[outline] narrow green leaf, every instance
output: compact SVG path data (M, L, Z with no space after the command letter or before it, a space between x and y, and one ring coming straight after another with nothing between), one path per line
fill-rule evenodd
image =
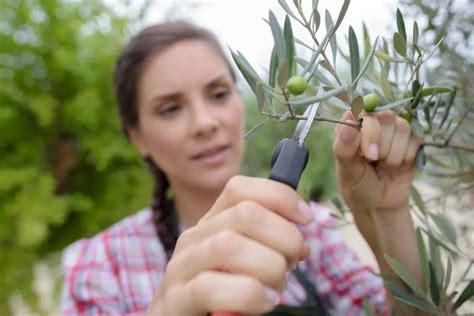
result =
M420 259L423 272L423 275L428 288L430 287L431 280L430 273L429 264L429 260L427 251L422 235L422 231L418 227L416 231L417 237L418 249L419 251Z
M404 39L400 33L396 32L393 37L393 42L395 49L397 53L404 57L406 57L407 49L407 45Z
M443 287L444 273L444 268L443 264L441 260L441 256L439 247L438 242L431 233L429 236L429 245L431 261L434 273L431 274L432 278L432 282L436 282L435 284L437 287L437 293L438 301L440 297L440 291Z
M360 63L359 50L357 38L355 33L352 27L350 25L349 30L349 46L350 50L351 70L351 77L354 82L356 78L359 73L360 69Z
M275 47L273 47L270 60L269 75L269 85L273 88L275 87L276 79L276 75L279 63L278 58Z
M286 13L296 20L298 20L297 16L294 14L286 2L286 0L278 0L278 1L280 5L285 11Z
M413 118L410 123L412 133L421 137L424 135L424 131L423 126L419 121L417 118Z
M321 52L326 45L328 40L330 39L330 35L333 33L327 33L326 35L321 42L317 49L313 53L310 60L305 67L302 72L302 75L306 74L314 65L316 62ZM311 78L313 74L312 74L308 77Z
M452 262L450 257L448 257L446 273L445 274L445 278L443 292L446 293L447 293L448 288L450 283L452 270Z
M321 102L335 96L336 95L345 90L344 89L343 87L338 87L326 93L316 95L316 96L308 98L296 100L288 101L292 105L299 106L303 106L318 102Z
M415 159L416 165L417 170L421 172L423 169L426 163L426 157L424 151L424 146L420 146L418 149Z
M290 115L290 112L288 111L284 113L278 120L278 122L283 122L287 121Z
M439 214L428 212L428 213L442 233L448 240L448 241L454 245L456 245L457 237L456 231L454 227L450 222L443 214Z
M286 60L285 59L283 63L280 62L278 69L277 81L280 86L285 86L287 81L288 75L288 61Z
M361 70L359 70L359 72L357 76L353 81L351 84L351 87L355 89L356 86L361 77L362 77L369 66L371 62L375 52L375 50L377 46L378 40L379 38L377 37L374 42L372 46L366 59L365 60Z
M407 36L405 26L403 15L401 13L400 9L397 8L396 16L397 20L397 24L398 32L402 37L406 45L407 40Z
M264 107L265 99L265 94L262 82L258 82L257 85L257 95L256 93L257 99L257 104L259 112L262 113Z
M348 95L346 91L343 91L341 92L335 96L337 98L342 101L346 103L350 103L350 100ZM325 91L329 91L335 88L331 85L329 86L323 86L323 88Z
M333 64L335 68L336 66L337 44L336 36L332 36L330 40L331 49L333 57ZM326 8L325 15L325 19L327 32L330 32L331 29L334 29L334 23L330 14L328 10Z
M398 300L409 305L421 310L435 314L437 312L437 308L427 300L423 299L408 293L392 282L386 282L391 291L393 296Z
M231 54L234 61L244 78L247 82L252 91L256 94L256 87L257 83L259 80L258 76L243 55L238 55L231 50Z
M318 2L313 0L312 20L314 27L313 31L316 32L319 28L321 20L321 17L319 12L317 8Z
M285 40L283 36L282 30L273 12L270 9L269 14L269 22L271 29L275 45L276 50L280 63L281 64L285 59L286 61L286 55Z
M418 44L419 32L419 28L417 23L416 20L413 24L413 44L416 45Z
M248 140L252 139L255 135L257 131L267 123L270 119L271 118L266 118L266 119L255 126L247 132L246 133L244 136L245 139Z
M474 280L471 280L463 291L458 298L452 307L452 309L451 309L453 312L457 310L463 303L474 296Z
M398 100L394 102L385 105L379 106L377 107L374 112L379 112L395 108L400 107L408 103L411 99L412 98L403 98L405 99Z
M386 254L384 254L384 256L386 260L389 265L398 276L417 294L421 297L426 298L427 296L426 292L422 289L408 272L399 262L390 256Z
M358 96L352 101L351 106L351 111L354 117L355 118L357 119L359 115L362 111L364 107L364 103L363 98L362 96Z
M436 306L439 306L440 298L440 291L434 268L432 262L429 262L430 275L431 279L430 288L429 286L430 292L430 296L433 302Z
M410 109L415 110L420 102L422 97L423 84L422 83L420 87L419 85L417 92L409 106Z
M333 33L335 33L337 29L338 29L342 22L349 6L350 2L350 0L344 0L344 2L342 6L336 22L335 27L333 31Z
M312 72L316 78L321 82L327 85L331 86L333 85L331 81L321 72L318 70L314 71L314 68ZM308 63L307 61L301 58L297 57L296 58L297 63L301 65L302 67L306 67ZM318 63L316 66L317 67Z
M364 58L367 58L371 49L371 42L369 33L366 25L364 21L363 23L363 27L364 43Z
M425 205L419 192L414 185L412 185L410 191L410 195L415 204L425 216L427 215L427 213Z
M457 88L455 87L454 87L452 92L450 92L446 101L446 105L441 123L439 123L439 129L441 129L443 127L444 123L448 117L449 113L454 102L454 98L456 97L456 92Z
M454 92L454 89L450 87L442 86L432 86L434 87L423 88L422 93L422 95L423 97L432 95L436 95L446 93L450 93Z
M418 91L421 87L421 83L418 80L414 80L412 84L412 96L416 96L418 92Z
M387 69L386 67L383 67L380 74L380 82L383 93L386 99L390 101L394 100L394 97L392 92L392 88L388 80L388 76Z
M288 67L287 75L287 79L288 79L292 76L293 72L293 67L295 51L294 41L293 37L293 33L290 18L289 20L288 14L285 18L284 28L283 32L285 40L286 46L286 52Z

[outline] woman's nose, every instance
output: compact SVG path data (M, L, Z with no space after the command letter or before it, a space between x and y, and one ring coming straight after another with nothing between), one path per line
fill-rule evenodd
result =
M201 101L193 107L191 122L191 131L193 136L207 136L213 134L217 130L218 126L218 121L215 114L212 110L212 105L208 104L203 101Z

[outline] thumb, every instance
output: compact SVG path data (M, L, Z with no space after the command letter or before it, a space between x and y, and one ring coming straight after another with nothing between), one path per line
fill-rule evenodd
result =
M364 172L363 163L360 158L359 150L361 139L361 134L356 128L346 125L341 124L336 127L335 138L333 145L333 152L336 159L336 165L341 183L348 184L353 184L359 181ZM348 122L356 123L352 114L349 110L342 115L342 120Z

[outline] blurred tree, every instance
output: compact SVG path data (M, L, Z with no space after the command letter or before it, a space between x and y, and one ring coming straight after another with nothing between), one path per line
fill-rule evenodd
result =
M49 0L0 0L0 261L0 314L8 314L7 298L18 291L29 301L35 300L31 290L32 265L47 254L61 249L80 237L90 236L124 216L146 205L150 196L151 182L134 149L124 138L117 118L111 86L113 65L119 50L128 31L140 17L140 12L135 16L122 17L99 1L78 2Z

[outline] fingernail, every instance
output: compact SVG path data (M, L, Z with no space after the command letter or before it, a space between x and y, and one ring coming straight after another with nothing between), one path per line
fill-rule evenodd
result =
M309 221L313 221L314 216L314 212L311 208L305 201L301 200L299 200L298 203L298 210L305 220Z
M374 143L372 143L369 145L368 152L368 158L374 161L378 160L378 144Z
M276 291L271 288L266 288L265 293L266 298L271 304L276 305L279 303L280 299L279 295Z

